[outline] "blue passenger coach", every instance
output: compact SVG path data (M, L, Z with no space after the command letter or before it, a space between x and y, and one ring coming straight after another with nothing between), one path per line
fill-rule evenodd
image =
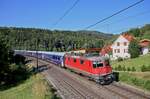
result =
M26 56L37 57L37 55L39 59L42 59L53 63L58 65L62 67L64 67L64 58L65 52L55 52L41 51L34 51L20 50L15 50L15 54L20 54Z

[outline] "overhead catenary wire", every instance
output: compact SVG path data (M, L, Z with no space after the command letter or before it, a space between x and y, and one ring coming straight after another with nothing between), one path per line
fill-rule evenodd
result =
M135 15L128 16L120 19L108 24L101 25L101 28L104 27L108 26L109 24L109 26L112 25L116 24L125 20L126 18L126 20L129 19L127 20L141 16L143 16L147 14L150 14L150 10L148 10L143 12L142 12L134 14Z
M107 17L102 19L97 22L86 27L85 29L88 29L95 26L96 25L106 20L110 19L110 18L119 14L135 6L144 1L145 0L141 0L137 2L119 11Z
M67 10L66 9L65 13L52 25L55 26L61 21L62 21L65 16L77 5L80 0L76 0L71 7Z

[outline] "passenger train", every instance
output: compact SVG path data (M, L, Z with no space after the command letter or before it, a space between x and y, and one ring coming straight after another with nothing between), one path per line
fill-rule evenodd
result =
M115 77L113 74L112 69L112 68L109 63L109 60L105 58L100 56L94 55L89 54L81 55L74 53L56 52L50 52L42 51L38 51L38 53L35 51L17 50L15 50L15 54L20 54L25 56L38 57L40 59L45 60L58 65L64 68L67 68L72 70L85 76L86 76L95 81L98 83L103 84L108 84L114 81Z

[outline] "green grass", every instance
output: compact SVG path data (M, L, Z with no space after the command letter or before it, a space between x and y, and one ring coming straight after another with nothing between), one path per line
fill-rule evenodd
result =
M141 56L137 58L132 59L128 59L120 62L116 61L112 61L111 64L113 68L114 68L120 65L122 66L129 67L135 67L136 71L141 71L141 68L144 64L146 66L150 66L150 54L146 54L148 55Z
M50 99L54 97L53 92L51 92L52 88L51 90L47 83L40 74L37 74L32 76L31 77L21 84L15 87L13 87L9 89L2 91L0 91L0 99Z
M145 73L143 72L139 73L135 72L136 73L130 72L120 72L119 74L119 78L121 82L124 82L133 86L135 86L142 89L150 91L150 78L149 80L150 76L150 73L149 72Z

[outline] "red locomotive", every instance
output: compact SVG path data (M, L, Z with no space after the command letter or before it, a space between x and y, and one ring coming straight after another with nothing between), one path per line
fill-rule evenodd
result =
M112 72L112 68L109 63L109 60L103 57L102 57L95 55L88 55L88 54L83 56L79 55L72 54L70 53L71 54L66 54L65 57L64 63L66 68L68 68L74 70L74 71L84 75L91 78L92 79L101 84L105 84L110 83L113 81L114 77L113 73Z

